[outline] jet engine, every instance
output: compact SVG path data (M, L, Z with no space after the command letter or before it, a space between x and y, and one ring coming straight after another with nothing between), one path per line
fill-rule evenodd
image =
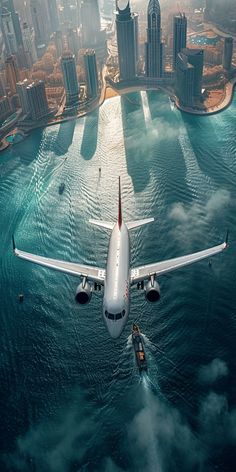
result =
M145 295L146 299L150 302L155 302L159 300L160 298L160 287L158 283L155 279L154 276L152 276L145 286Z
M78 303L83 305L88 303L89 302L90 302L92 295L92 288L86 279L85 277L78 287L77 286L75 298L77 302Z

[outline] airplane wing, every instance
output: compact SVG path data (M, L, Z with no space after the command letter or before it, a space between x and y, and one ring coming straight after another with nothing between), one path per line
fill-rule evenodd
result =
M36 255L26 252L20 250L16 248L15 243L13 237L13 246L14 254L18 257L36 264L63 272L70 275L86 277L91 280L98 283L103 284L104 282L106 271L100 268L71 262L67 262L62 260L52 259L45 257Z
M138 267L131 270L131 284L133 284L149 278L149 277L153 275L158 276L177 269L188 265L201 260L215 255L221 252L228 247L227 241L221 244L211 248L188 255L183 256L164 261Z

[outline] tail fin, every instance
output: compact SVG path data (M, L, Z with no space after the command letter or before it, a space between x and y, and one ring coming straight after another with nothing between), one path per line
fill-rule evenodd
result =
M122 212L121 197L121 189L120 176L119 179L119 200L118 215L118 224L119 228L121 227L122 223Z

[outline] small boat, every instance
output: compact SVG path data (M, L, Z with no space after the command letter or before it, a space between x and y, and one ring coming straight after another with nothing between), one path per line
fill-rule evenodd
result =
M60 195L64 192L65 186L64 182L63 184L62 182L59 187L59 193Z
M132 341L135 353L136 360L140 373L144 370L147 371L147 365L142 336L139 329L138 325L134 324L133 323L132 334Z

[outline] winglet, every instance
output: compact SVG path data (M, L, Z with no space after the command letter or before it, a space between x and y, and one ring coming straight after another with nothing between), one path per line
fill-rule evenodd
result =
M119 201L118 216L118 224L119 228L121 227L122 223L122 212L121 197L121 189L120 176L119 179Z
M15 242L14 235L12 235L12 240L13 248L13 252L15 252L16 247Z
M227 230L226 235L225 241L226 247L229 247L229 242L228 244L229 236L229 230Z

